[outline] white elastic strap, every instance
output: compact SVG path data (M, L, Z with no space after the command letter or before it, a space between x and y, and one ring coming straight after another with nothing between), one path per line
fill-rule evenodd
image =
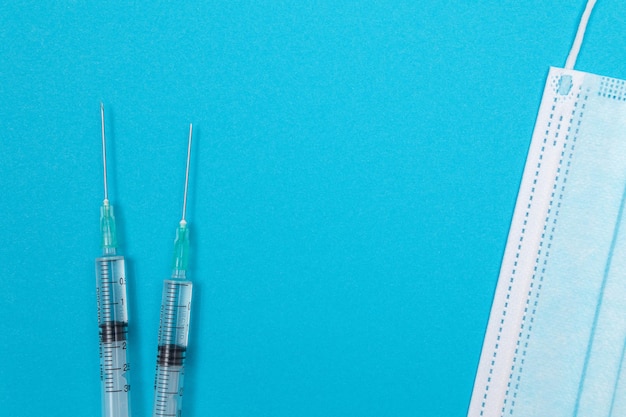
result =
M565 69L573 69L577 59L581 46L584 36L587 24L593 8L595 6L596 0L588 0L587 4L580 21L574 42L571 49L566 61Z

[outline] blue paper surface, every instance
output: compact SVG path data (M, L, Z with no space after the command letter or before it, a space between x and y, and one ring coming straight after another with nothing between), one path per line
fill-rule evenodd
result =
M100 253L98 219L102 193L99 102L106 104L110 199L116 210L121 251L127 259L130 314L133 414L150 415L162 281L169 276L174 234L181 212L188 124L194 122L195 139L192 157L188 214L192 245L190 277L195 285L184 404L185 416L462 416L466 413L504 246L548 65L563 65L585 2L454 1L412 2L188 2L182 5L115 2L46 4L27 1L0 6L0 235L4 242L0 257L0 409L5 416L96 416L101 413L94 261ZM576 69L626 79L626 3L615 0L597 2Z

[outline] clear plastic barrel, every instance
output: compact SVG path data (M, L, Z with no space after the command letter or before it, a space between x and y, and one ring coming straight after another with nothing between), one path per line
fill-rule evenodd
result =
M128 334L128 326L125 265L123 256L106 256L96 259L96 286L98 305L98 320L100 340L100 371L102 394L102 417L130 417L130 389L127 332Z
M161 417L165 416L180 417L182 412L182 405L184 370L184 362L188 341L192 288L192 283L184 280L165 280L164 284L160 316L160 323L155 383L155 391L153 411L153 417Z

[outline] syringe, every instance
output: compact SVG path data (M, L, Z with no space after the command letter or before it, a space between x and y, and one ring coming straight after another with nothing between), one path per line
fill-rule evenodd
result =
M192 283L186 279L186 271L188 263L189 241L189 232L185 218L189 175L190 156L192 140L192 125L190 125L189 133L182 218L176 231L176 236L174 246L173 269L171 279L164 281L160 318L154 400L153 411L153 417L161 417L165 416L180 417L182 412L182 405L184 370L184 363L188 342L192 289Z
M125 272L124 257L116 254L117 243L115 219L113 208L108 199L104 107L101 103L102 141L102 149L104 172L104 199L100 212L100 224L102 239L103 256L96 259L96 287L98 306L98 319L100 342L100 372L102 396L102 417L131 417L129 396L130 390L127 331L128 327L126 284L127 278Z

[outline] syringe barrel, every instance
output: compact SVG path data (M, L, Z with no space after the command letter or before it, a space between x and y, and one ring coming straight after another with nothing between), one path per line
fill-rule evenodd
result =
M96 287L98 306L98 321L100 341L100 369L102 400L102 417L130 417L130 388L127 331L128 333L128 324L125 264L123 256L104 256L96 259Z
M153 410L153 417L173 416L180 417L182 410L183 383L184 377L184 363L188 341L192 290L192 283L185 280L165 280L163 290L161 309L156 374L154 387L155 391Z

